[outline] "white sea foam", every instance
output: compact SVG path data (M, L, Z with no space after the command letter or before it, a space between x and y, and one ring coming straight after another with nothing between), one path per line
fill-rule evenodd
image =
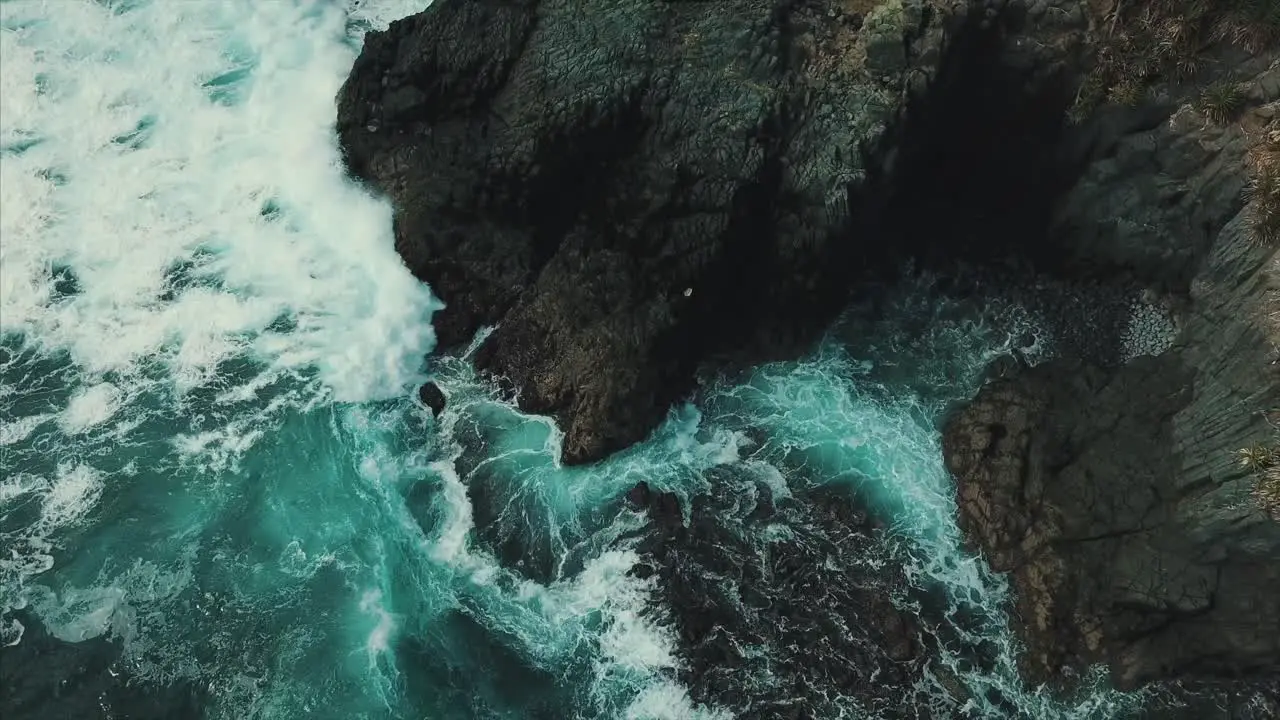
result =
M102 631L117 613L123 577L104 575L85 588L63 587L56 593L31 583L64 559L58 548L69 529L88 521L104 496L143 481L168 484L159 498L179 490L182 478L154 478L167 467L192 467L213 474L233 472L278 416L333 401L356 402L403 396L421 377L424 356L433 346L430 315L440 304L404 268L393 248L389 207L345 178L333 131L334 98L355 56L346 13L338 3L300 1L122 2L17 0L0 4L0 336L5 338L0 513L36 500L39 515L22 529L6 528L0 567L0 611L45 597L40 613L76 640ZM358 2L362 22L375 29L427 2ZM108 473L89 464L127 448L135 456ZM216 387L212 408L196 391ZM146 523L163 520L151 510Z
M468 552L469 535L474 526L473 514L466 490L451 462L441 462L433 465L432 469L441 478L443 486L443 497L442 501L447 513L445 520L431 551L434 557L439 561L453 565L466 565L475 570L485 569L485 565Z
M334 97L353 59L340 6L300 2L160 2L120 4L75 0L53 3L17 1L0 4L0 207L0 333L19 334L44 357L70 361L71 395L58 419L60 452L74 454L112 432L119 441L140 423L134 402L153 402L166 385L178 398L215 380L227 386L220 401L247 400L286 373L315 372L322 382L311 391L343 402L403 395L419 378L423 357L433 342L429 319L438 302L407 272L392 249L389 206L352 185L343 175L332 127ZM184 456L204 452L208 468L225 470L261 436L263 415L283 409L279 403L226 415L225 424L174 439ZM57 487L41 526L79 519L83 504L101 492L101 482L78 470ZM0 443L18 446L49 417L47 412L8 421L0 429ZM237 357L258 363L246 377L220 376L220 365ZM409 6L364 3L363 11L380 22ZM31 395L30 388L14 385L0 389L7 402ZM21 449L5 457L6 474L25 461ZM287 402L306 405L308 398L294 395Z
M233 421L214 430L193 434L178 434L173 438L172 443L182 461L190 466L194 466L202 472L216 474L237 469L237 460L266 434L266 430L254 424L253 419Z
M169 366L171 381L183 390L208 380L221 361L246 352L268 364L316 368L339 400L355 401L396 395L413 383L432 340L428 318L437 304L403 267L391 248L389 207L350 184L343 176L332 130L333 100L353 57L343 40L345 18L339 7L287 2L154 3L120 13L101 3L68 0L52 6L34 1L3 4L4 104L0 129L3 213L0 277L0 322L4 331L25 333L49 350L65 350L84 371L132 374L157 358ZM70 268L75 292L58 294L52 268ZM265 332L281 316L297 324L293 333ZM228 73L251 72L245 82L231 83ZM369 8L375 18L388 9Z
M624 711L625 720L731 720L732 715L726 711L706 708L694 704L684 687L672 681L659 681L643 689Z
M376 665L376 658L388 651L391 636L395 627L395 620L382 603L382 594L380 590L373 589L364 592L360 601L360 610L376 619L376 625L370 632L366 641L365 649L369 656L371 666Z
M55 416L49 413L44 413L19 418L13 421L0 423L0 446L13 444L27 439L35 429Z
M47 485L47 481L36 475L25 473L17 473L0 478L0 505L24 495L35 492L39 489Z
M61 424L64 432L70 434L82 433L105 422L113 416L119 408L123 399L120 389L110 383L98 383L83 387L73 395L69 404L61 418Z
M428 472L440 483L435 506L442 511L429 545L432 558L454 569L461 584L456 593L480 596L481 618L506 637L519 639L522 652L546 668L564 667L585 644L596 647L591 694L597 711L608 717L695 720L728 717L718 711L696 705L672 676L680 667L675 632L656 601L657 577L641 578L631 572L641 558L622 535L639 530L647 520L641 515L624 511L602 531L606 549L587 558L581 571L544 583L524 578L503 567L489 551L472 543L475 518L465 479L458 474L458 452L448 459L432 463ZM543 434L543 419L523 416L512 407L492 405L491 397L468 370L445 380L452 399L439 424L443 438L459 434L459 422L479 404L508 417L502 424L510 429L491 451L487 464L504 457L512 462L503 480L522 492L539 493L545 518L534 519L539 529L558 534L561 525L575 523L604 496L643 479L679 490L679 479L700 481L699 470L737 460L741 438L733 433L717 432L704 439L695 438L701 417L691 409L675 414L641 456L618 456L601 465L566 469L558 463L561 436L557 433Z
M62 527L79 521L89 514L97 503L103 491L103 478L101 473L88 465L61 465L44 495L41 520L49 527Z
M624 669L654 673L666 669L676 669L679 665L674 633L657 623L645 612L656 583L642 581L629 574L639 559L635 552L609 551L589 563L575 583L572 604L579 612L588 608L609 607L612 611L610 621L599 641L603 657Z
M6 546L0 554L0 613L21 603L20 595L30 579L52 569L54 562L52 537L60 530L78 525L87 519L98 505L105 488L105 477L101 472L86 463L63 462L53 469L51 477L25 472L6 472L0 479L0 510L38 501L39 513L22 532L2 534Z
M430 4L430 0L353 0L348 4L350 17L356 21L366 23L376 30L384 30L391 22L420 11Z

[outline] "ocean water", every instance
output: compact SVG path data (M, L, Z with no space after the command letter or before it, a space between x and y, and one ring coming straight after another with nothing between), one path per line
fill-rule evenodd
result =
M853 310L812 356L709 382L644 443L592 467L560 467L555 424L516 412L471 372L466 356L427 361L437 300L404 269L392 248L390 207L345 179L332 128L335 95L368 30L425 7L423 0L304 2L292 0L7 0L0 11L0 646L21 644L24 629L10 611L27 607L65 641L109 635L123 642L122 670L146 681L189 681L209 690L209 718L730 718L735 710L705 702L680 680L685 658L657 577L630 572L643 560L635 536L647 519L620 501L640 480L692 503L709 490L717 468L760 477L777 497L819 486L850 494L887 521L885 540L864 561L901 564L912 585L942 592L947 639L893 708L871 707L855 696L832 701L843 717L1113 718L1142 701L1093 683L1076 698L1058 699L1017 681L1004 581L962 548L937 425L946 409L976 391L983 367L1039 324L1011 301L942 302L926 282L905 287L876 321ZM417 404L413 390L429 374L441 382L450 404L438 420ZM1041 332L1030 354L1049 352L1053 338Z

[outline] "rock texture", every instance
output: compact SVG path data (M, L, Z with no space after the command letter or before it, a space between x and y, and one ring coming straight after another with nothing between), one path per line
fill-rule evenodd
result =
M1190 107L1200 86L1165 84L1131 107L1106 107L1069 132L1063 116L1104 27L1083 0L1040 0L974 8L949 36L942 2L813 0L438 0L426 11L371 35L339 97L338 132L351 172L392 198L398 252L447 304L435 322L443 347L461 347L483 326L497 326L475 355L478 366L506 380L525 410L556 416L565 434L564 461L585 463L641 439L692 384L698 367L729 355L753 361L795 351L825 327L854 289L907 259L935 267L976 262L998 277L1037 269L1071 281L1121 283L1120 296L1150 290L1176 318L1173 349L1151 358L1170 329L1148 316L1115 337L1072 343L1107 348L1087 360L1064 358L1007 374L956 415L946 430L947 461L958 479L963 523L973 543L1013 579L1032 678L1060 678L1066 668L1107 661L1123 687L1155 680L1264 676L1280 663L1280 528L1256 509L1234 451L1272 431L1261 414L1278 404L1275 352L1263 328L1261 303L1275 283L1275 252L1247 244L1241 231L1242 160L1251 128L1273 116L1280 83L1273 56L1219 57L1197 81L1249 76L1250 113L1219 128ZM697 688L716 688L713 658L723 651L690 610L686 644L707 655L692 666ZM656 536L701 544L697 531L658 520ZM649 551L663 572L677 573L678 560L659 542ZM673 508L639 491L635 501L668 520Z
M1272 440L1274 429L1263 416L1280 406L1280 378L1274 332L1264 317L1277 286L1280 263L1274 248L1258 247L1246 239L1239 193L1246 179L1243 159L1252 129L1272 116L1280 93L1280 65L1273 63L1248 84L1254 109L1230 126L1216 127L1174 96L1156 123L1133 121L1151 108L1101 119L1092 126L1097 154L1059 211L1054 231L1082 257L1102 258L1149 285L1178 292L1179 334L1169 352L1116 367L1098 367L1064 357L995 381L951 420L944 436L948 465L957 477L963 526L997 570L1011 572L1024 637L1028 643L1027 672L1038 680L1062 679L1064 670L1105 661L1119 686L1130 687L1154 680L1254 679L1275 684L1280 666L1280 527L1249 499L1253 478L1238 462L1237 449ZM1268 57L1240 67L1267 67Z
M847 181L856 168L857 141L893 110L887 91L868 86L837 94L823 90L814 52L798 45L799 27L814 18L797 3L750 0L707 2L441 0L424 12L371 35L340 96L339 133L351 171L390 195L395 205L397 246L404 260L447 304L435 321L442 345L459 346L484 324L498 326L476 357L480 366L510 380L526 410L557 416L565 433L565 461L592 460L642 438L675 398L690 388L695 366L710 350L742 335L769 313L793 320L781 307L825 293L834 312L836 276L814 267L815 247L834 243Z
M643 577L658 575L661 600L654 609L669 608L684 651L680 679L695 701L725 708L742 719L836 717L855 711L877 717L920 717L902 706L913 685L922 681L921 625L937 618L918 618L896 607L892 598L905 592L908 583L896 563L868 563L883 548L882 527L842 491L816 489L777 499L769 488L724 468L712 472L711 491L690 502L687 524L677 497L654 491L642 482L627 495L631 506L648 511L652 524L635 548L645 558L635 571Z
M860 277L875 277L904 257L988 256L1006 230L1047 212L1042 186L1059 180L1034 161L1054 145L1043 138L1060 128L1065 97L1029 101L1021 88L1027 68L1005 67L1000 23L970 28L943 58L941 12L919 0L860 3L837 0L708 0L696 3L637 0L438 0L428 10L370 35L339 98L338 132L350 171L392 198L397 247L408 267L446 301L435 322L442 347L460 347L482 326L497 325L475 356L479 367L507 380L525 410L556 416L565 434L564 461L590 461L641 439L691 387L699 364L729 354L756 360L796 351L825 328ZM911 218L921 190L947 198L971 233L939 234L936 220L891 232L891 214ZM938 142L938 120L909 121L882 143L874 143L900 108L906 89L941 86L911 117L944 118L968 143ZM983 163L985 151L1002 143L1015 150L997 156L1017 161ZM1002 199L1015 201L1024 212L995 212ZM1003 217L1001 229L977 227Z

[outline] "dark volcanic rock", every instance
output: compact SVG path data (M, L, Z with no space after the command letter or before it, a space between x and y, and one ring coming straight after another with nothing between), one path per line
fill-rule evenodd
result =
M646 482L641 482L629 491L627 495L627 501L633 508L647 512L652 522L663 529L674 529L683 524L683 515L678 497L672 493L655 492Z
M850 286L911 255L928 260L1007 255L1007 240L1024 243L1049 210L1050 189L1064 187L1052 147L1068 97L1053 83L1026 84L1034 67L1003 62L1004 24L971 20L939 63L929 98L885 143L871 143L893 119L907 88L926 86L940 55L940 12L918 0L886 3L862 19L834 0L712 0L696 2L525 0L438 0L429 9L370 36L339 98L338 131L349 169L392 198L397 249L410 269L446 301L435 322L442 347L460 346L485 324L497 327L476 354L476 364L509 382L524 410L556 416L565 432L564 461L590 461L643 438L674 401L690 390L699 364L728 353L753 361L790 353L816 337L845 303Z
M49 633L33 614L16 610L14 616L26 628L18 645L0 648L0 716L7 720L42 720L50 718L104 719L124 717L139 720L182 718L195 720L203 716L204 696L199 690L182 684L160 687L133 681L118 662L122 646L103 637L75 643L60 640Z
M1128 687L1154 680L1266 675L1280 669L1280 569L1280 528L1248 502L1249 473L1229 465L1235 447L1211 451L1205 438L1182 437L1181 423L1196 423L1189 409L1195 372L1176 355L1142 359L1115 371L1058 360L991 384L947 427L946 461L958 478L963 527L998 571L1012 572L1022 632L1030 647L1025 666L1033 680L1060 678L1062 669L1109 662L1118 683ZM1252 413L1244 411L1239 418L1218 417L1219 430L1248 421ZM1187 477L1188 466L1200 466L1207 475Z
M439 387L433 382L428 382L420 386L418 394L421 402L432 411L433 415L438 417L445 407L447 400L444 394Z
M1158 694L1133 720L1271 720L1280 716L1280 675L1273 675L1269 678L1256 678L1249 682L1221 680L1178 683L1175 687Z
M1114 573L1104 560L1113 557L1126 537L1142 535L1164 521L1161 483L1175 468L1167 421L1186 400L1183 384L1188 377L1166 357L1134 363L1130 381L1114 385L1112 372L1071 362L1050 362L1014 378L993 382L953 421L946 434L946 458L958 480L963 529L986 552L993 570L1013 572L1023 633L1032 640L1027 666L1038 681L1056 677L1063 667L1088 664L1104 657L1104 630L1095 616L1082 614L1080 608L1106 607L1110 601L1105 590ZM1130 631L1118 628L1111 634L1122 636ZM1107 432L1089 432L1095 423ZM1152 577L1144 585L1160 583Z
M1079 231L1085 255L1100 227L1121 235L1107 252L1131 258L1136 275L1158 287L1183 287L1178 336L1169 352L1107 369L1063 358L995 381L950 421L945 432L946 459L958 482L962 523L971 541L989 557L994 569L1011 572L1027 646L1026 669L1035 680L1061 678L1064 669L1105 661L1122 688L1157 680L1199 683L1246 679L1271 693L1256 702L1267 705L1280 676L1280 527L1249 498L1254 479L1238 460L1237 450L1275 439L1264 414L1280 406L1280 373L1264 304L1275 294L1280 261L1275 250L1249 244L1235 191L1242 183L1244 138L1239 128L1218 128L1178 116L1156 128L1138 129L1109 143L1061 211L1057 231L1068 237ZM1201 193L1192 201L1175 192L1164 204L1142 201L1163 182ZM1139 172L1139 168L1178 167L1181 180ZM1133 206L1148 219L1124 232ZM1266 717L1225 711L1197 717ZM1150 227L1163 229L1157 246Z
M1233 452L1270 432L1260 413L1279 403L1273 354L1256 321L1274 257L1240 239L1242 126L1213 127L1189 108L1196 88L1160 89L1154 102L1107 110L1068 133L1062 119L1091 26L1081 0L1029 3L1021 31L1018 12L971 13L941 51L939 3L885 2L862 18L834 0L438 0L426 11L371 35L339 97L338 133L350 171L393 200L397 251L449 306L435 317L442 347L459 347L484 325L497 326L475 356L476 365L508 381L524 410L556 416L565 434L564 461L587 462L643 438L709 359L765 359L796 350L824 329L859 281L886 279L904 258L937 268L968 260L1015 275L1030 267L1068 280L1127 281L1176 296L1180 337L1169 355L1114 368L1061 360L1033 370L1010 368L947 428L948 462L960 481L963 522L973 541L1014 578L1033 677L1050 678L1066 667L1107 660L1124 687L1155 680L1274 673L1280 651L1280 531L1253 506ZM775 570L708 512L692 507L688 527L669 496L638 487L629 500L658 519L648 551L680 616L694 692L715 700L730 686L718 674L758 662L740 649L765 644L799 648L841 642L842 607L880 607L844 575L827 576L813 544L793 547L799 581L783 583L780 597L836 593L756 607L746 597L753 588L777 586ZM502 489L471 478L480 534L505 557L553 556L508 530L496 501ZM894 631L821 649L892 673ZM770 669L803 685L823 672L798 650ZM1131 357L1124 334L1111 333L1092 345L1108 365ZM819 682L881 698L867 677L824 677ZM1083 336L1121 324L1116 314L1082 320ZM1275 101L1278 81L1256 81L1249 101ZM680 547L698 547L706 559L691 561Z
M885 91L867 86L836 94L821 87L834 73L815 74L814 52L798 45L809 16L804 3L757 0L670 3L635 0L567 1L440 0L424 12L370 35L339 100L339 133L350 170L388 194L396 206L396 246L412 272L427 281L448 306L435 317L441 345L458 346L483 325L498 325L477 356L477 365L511 381L525 410L557 416L565 432L565 461L592 460L642 438L676 398L691 388L695 366L714 349L740 342L764 323L777 343L810 337L839 307L844 269L832 246L843 218L847 180L856 168L858 139L893 110Z
M891 598L904 593L907 583L897 562L875 562L885 550L874 521L851 498L832 490L817 489L777 499L768 488L722 468L712 472L712 491L692 499L686 526L675 495L654 492L644 483L632 490L629 501L647 508L654 523L637 548L644 559L636 572L660 576L658 609L670 612L684 649L681 679L696 702L717 704L743 719L837 717L855 705L878 717L917 717L918 710L901 705L919 674L922 656L916 617L897 608Z

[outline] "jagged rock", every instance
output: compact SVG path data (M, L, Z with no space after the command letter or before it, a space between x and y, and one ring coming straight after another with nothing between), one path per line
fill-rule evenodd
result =
M441 389L433 382L428 382L420 386L418 394L420 402L431 410L434 416L438 417L445 407L447 400Z
M448 306L434 320L442 346L458 346L483 325L498 326L475 357L478 365L511 382L524 410L557 416L565 433L564 460L590 461L642 438L675 400L690 389L695 366L714 350L740 346L761 329L773 344L808 340L839 307L844 279L834 237L844 221L848 180L858 171L858 142L889 117L896 103L886 92L868 84L827 88L841 68L821 63L820 4L787 0L726 0L692 3L604 0L586 4L561 0L440 0L423 12L370 35L339 98L339 136L351 171L388 194L395 204L397 249L413 272L428 282Z
M559 419L566 463L590 461L641 439L691 387L699 365L727 354L758 361L798 351L824 330L860 277L877 277L909 254L954 257L1016 235L1002 229L949 238L935 216L930 227L897 233L886 214L918 214L913 191L935 191L973 218L1009 215L1009 225L1046 210L1043 187L1055 178L1035 168L1045 124L1060 124L1062 97L1045 103L1010 91L1024 81L1002 69L1002 28L967 31L940 83L969 83L947 89L931 113L952 113L945 148L893 150L934 125L918 123L869 150L898 109L910 76L939 60L941 13L910 0L878 13L866 38L836 0L712 0L701 2L440 0L425 11L370 35L339 97L338 132L349 169L394 201L396 247L410 269L429 284L448 306L434 317L441 346L460 346L483 325L497 325L475 356L476 363L516 388L522 409ZM1003 166L983 156L1003 143L1012 149L1000 157L1024 156ZM930 182L899 181L898 166ZM995 209L1024 199L1026 208L1009 214ZM854 181L873 174L875 192ZM994 176L1014 168L1018 181ZM964 219L950 218L947 227L963 229ZM984 101L964 96L978 87Z
M1242 130L1182 122L1174 119L1100 131L1120 134L1096 146L1099 154L1060 210L1055 231L1081 260L1129 264L1134 274L1157 288L1181 290L1179 332L1169 352L1106 369L1064 358L993 381L946 425L944 440L947 464L957 478L962 524L972 543L987 555L995 569L1011 573L1027 650L1026 670L1034 680L1062 680L1062 671L1104 661L1121 688L1162 680L1189 682L1249 679L1274 689L1280 675L1280 527L1249 499L1253 477L1237 460L1237 449L1267 440L1274 431L1262 415L1280 405L1280 373L1264 318L1264 304L1277 287L1276 249L1253 246L1245 236L1238 192L1244 181Z
M889 0L874 7L867 15L863 24L863 32L866 37L865 41L867 66L874 71L884 73L896 73L906 69L908 59L903 37L909 29L919 26L921 19L921 3L917 0Z

